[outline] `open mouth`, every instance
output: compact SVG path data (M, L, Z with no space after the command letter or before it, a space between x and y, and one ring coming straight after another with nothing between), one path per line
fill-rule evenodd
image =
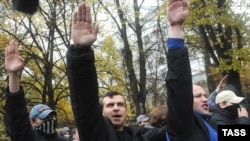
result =
M120 119L122 116L118 114L114 115L112 115L112 118L115 119Z
M208 108L209 110L208 104L203 104L202 107L207 110Z

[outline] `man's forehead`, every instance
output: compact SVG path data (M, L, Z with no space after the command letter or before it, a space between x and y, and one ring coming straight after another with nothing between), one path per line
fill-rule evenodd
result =
M197 85L193 85L193 95L207 95L207 94L204 89L200 86Z
M102 101L103 101L103 104L107 103L105 104L110 103L119 103L117 102L121 103L119 102L125 102L123 97L120 95L116 95L112 97L104 97Z

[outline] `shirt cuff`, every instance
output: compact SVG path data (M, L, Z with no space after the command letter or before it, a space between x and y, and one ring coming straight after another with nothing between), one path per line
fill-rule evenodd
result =
M167 45L168 49L173 49L184 48L184 39L182 38L168 38L168 40Z

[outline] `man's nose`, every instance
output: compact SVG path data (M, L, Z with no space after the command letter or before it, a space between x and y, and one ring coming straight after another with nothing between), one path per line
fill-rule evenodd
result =
M113 108L116 110L120 109L119 108L118 104L114 104Z
M204 101L207 101L209 99L205 96L204 95L202 100Z

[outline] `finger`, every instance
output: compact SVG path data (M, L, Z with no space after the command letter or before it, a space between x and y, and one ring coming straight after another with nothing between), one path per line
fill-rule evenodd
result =
M77 11L75 11L72 16L72 23L75 24L77 23Z
M82 21L85 22L86 20L86 4L84 4L86 3L82 4L81 8L82 6Z
M20 55L19 58L19 60L23 62L24 62L24 57L23 59Z
M175 1L177 0L168 0L168 5L170 5Z
M183 10L187 10L188 8L188 0L183 0Z
M83 11L82 13L83 9L83 3L79 4L78 8L77 17L77 21L80 22L84 19L82 17L83 15L82 16Z
M78 10L78 15L77 20L80 22L84 22L85 20L85 16L86 12L85 14L86 6L87 5L83 2L79 5Z
M21 61L24 61L24 57L23 59L21 56L19 57Z
M238 114L241 113L241 108L237 108Z
M95 24L93 30L93 34L97 36L97 34L99 31L99 25L97 24Z
M241 108L242 113L243 111L246 112L247 111L246 108L242 107Z
M9 51L9 46L11 45L8 45L5 50L5 60L7 58Z
M9 53L14 53L15 51L15 41L13 40L11 40L9 46L8 54Z
M228 77L228 74L226 75L222 78L224 82L225 81L226 81Z
M171 3L176 0L168 0L168 3Z
M18 44L18 42L14 41L13 40L13 44L14 52L15 54L19 55Z
M86 22L90 23L91 25L92 23L91 9L90 6L86 6Z

